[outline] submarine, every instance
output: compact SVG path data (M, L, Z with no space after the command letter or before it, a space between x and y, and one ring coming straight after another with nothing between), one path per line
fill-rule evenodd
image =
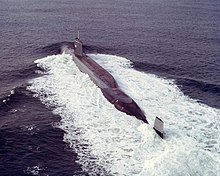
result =
M74 46L69 47L64 50L65 52L66 53L71 55L73 60L80 71L84 73L89 75L90 79L100 88L104 96L109 102L115 106L115 108L122 112L126 113L127 115L134 116L138 119L143 121L145 123L149 124L149 123L144 113L134 100L130 97L121 89L112 75L106 70L87 55L83 52L83 44L81 40L80 39L79 32L78 30L78 34L74 41ZM156 117L153 128L159 136L163 139L164 137L164 124L162 120L160 118Z

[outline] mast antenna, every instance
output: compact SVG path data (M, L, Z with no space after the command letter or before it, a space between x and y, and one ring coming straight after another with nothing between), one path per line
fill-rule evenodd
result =
M78 29L78 37L76 38L80 39L80 34Z

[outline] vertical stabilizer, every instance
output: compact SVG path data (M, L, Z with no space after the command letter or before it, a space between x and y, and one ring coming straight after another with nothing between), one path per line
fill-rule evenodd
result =
M79 36L80 38L79 34L79 30L78 32L78 36L75 38L74 45L74 51L75 55L79 56L83 56L83 46L82 41L81 43Z
M164 138L164 123L160 118L156 117L154 124L154 127L153 128L162 139Z

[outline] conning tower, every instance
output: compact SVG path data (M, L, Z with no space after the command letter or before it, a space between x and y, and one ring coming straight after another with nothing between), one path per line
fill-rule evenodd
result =
M79 32L78 30L78 34L74 41L74 51L75 55L79 56L83 56L83 45L81 41L80 40Z

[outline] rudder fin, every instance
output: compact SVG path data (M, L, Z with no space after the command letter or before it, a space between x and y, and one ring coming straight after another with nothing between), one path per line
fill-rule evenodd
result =
M158 117L156 117L155 120L153 129L154 129L159 136L163 139L164 137L164 122Z

